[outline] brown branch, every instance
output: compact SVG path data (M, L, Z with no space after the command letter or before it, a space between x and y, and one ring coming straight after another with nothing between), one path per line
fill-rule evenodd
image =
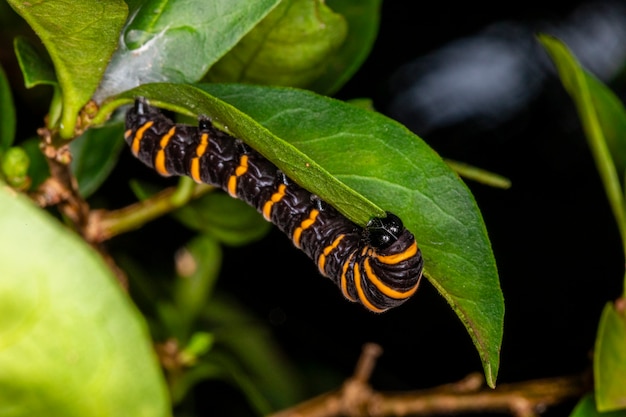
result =
M496 389L486 388L482 374L471 374L462 380L430 389L401 393L383 393L374 391L367 382L377 358L383 350L376 345L368 344L364 348L353 377L346 381L340 389L322 395L270 416L271 417L378 417L421 416L443 414L488 413L508 413L517 417L535 417L549 407L581 396L591 389L591 377L586 374L533 380L499 385Z
M47 128L39 128L38 133L42 140L41 149L48 163L51 176L45 180L31 196L32 200L41 207L56 206L61 214L70 221L73 229L83 237L102 257L117 278L123 288L127 288L127 277L100 243L89 239L87 235L90 213L89 205L79 192L78 184L70 168L72 157L69 148L69 143L58 145L54 138L54 132Z
M72 157L69 148L69 144L65 144L57 147L53 144L53 134L48 128L40 128L38 133L42 139L41 147L49 166L51 176L45 181L32 196L33 200L41 207L47 207L53 205L58 206L60 212L70 220L77 231L82 233L87 222L89 210L89 206L79 193L77 182L70 169L70 165Z

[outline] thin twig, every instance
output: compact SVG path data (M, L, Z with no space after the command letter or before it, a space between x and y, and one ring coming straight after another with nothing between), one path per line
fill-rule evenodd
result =
M187 203L190 199L194 199L214 189L215 188L205 184L196 184L190 191L188 195L185 199L180 199L176 197L178 189L174 187L165 189L145 200L133 204L117 210L95 210L90 213L89 220L85 229L85 239L91 242L103 242L115 236L141 227L146 223L172 211Z
M268 417L396 417L400 416L455 415L470 413L508 413L516 417L535 417L549 407L573 398L578 398L591 389L591 378L586 374L533 380L499 385L496 389L486 389L483 376L477 373L469 375L460 381L424 390L401 393L382 393L373 390L367 381L372 370L376 359L383 350L376 345L368 344L364 348L353 377L347 380L340 389L326 393L286 410L273 414Z

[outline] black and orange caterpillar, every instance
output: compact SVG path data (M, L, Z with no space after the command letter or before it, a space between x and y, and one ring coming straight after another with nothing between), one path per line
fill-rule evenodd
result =
M353 223L331 206L290 180L273 164L241 141L214 127L207 117L199 117L199 127L174 123L156 108L148 105L145 99L139 98L127 113L125 139L136 157L163 176L178 175L189 176L199 183L206 183L222 188L234 198L238 198L255 208L291 238L294 244L315 261L321 274L332 279L349 301L357 301L373 312L381 312L401 304L414 294L422 277L423 259L413 234L406 229L398 217L388 212L385 218L373 218L364 229Z

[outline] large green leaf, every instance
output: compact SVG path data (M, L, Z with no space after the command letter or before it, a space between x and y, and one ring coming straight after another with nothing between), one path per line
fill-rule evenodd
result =
M29 417L37 415L55 417L167 416L169 412L168 394L143 320L100 257L81 240L24 197L0 188L0 264L3 268L0 283L0 415Z
M61 138L73 138L77 114L88 101L98 86L110 58L117 46L119 33L127 16L127 5L121 0L94 1L72 0L53 0L41 1L7 0L17 13L24 18L42 40L53 61L63 98L63 109L59 125Z
M205 85L202 90L195 86L167 84L151 84L124 93L122 100L140 95L185 114L207 114L262 153L295 181L332 204L356 223L364 224L382 208L397 213L416 236L424 254L427 277L450 304L468 330L480 354L489 385L494 385L499 363L499 352L503 328L504 305L495 263L482 217L470 192L434 151L405 127L377 113L301 90L240 85Z
M347 32L346 22L342 16L335 13L321 0L283 0L274 10L236 45L232 50L213 66L208 74L208 80L216 82L245 82L255 84L278 85L300 87L306 87L324 73L331 58L345 39Z
M123 31L120 44L105 75L105 79L97 94L97 99L101 100L125 90L149 81L194 82L202 78L210 67L225 54L249 31L278 4L280 0L135 0L130 3L131 17Z

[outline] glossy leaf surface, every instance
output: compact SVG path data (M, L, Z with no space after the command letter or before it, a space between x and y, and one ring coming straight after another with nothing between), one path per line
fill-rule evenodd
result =
M347 25L343 17L336 13L321 0L284 0L249 33L225 56L212 67L207 80L217 82L242 82L254 84L293 86L305 88L324 73L331 58L343 43L347 34Z
M130 2L131 13L129 21L122 32L120 44L105 75L104 80L96 95L97 100L101 101L120 92L144 83L158 81L183 82L195 82L201 79L212 65L229 50L279 3L279 0L150 0Z
M73 137L76 118L80 110L89 100L100 82L112 54L117 46L119 33L127 16L127 5L121 0L94 1L64 0L52 0L35 2L20 0L7 0L13 9L24 18L41 39L53 62L63 99L63 109L59 125L61 137L69 139Z

